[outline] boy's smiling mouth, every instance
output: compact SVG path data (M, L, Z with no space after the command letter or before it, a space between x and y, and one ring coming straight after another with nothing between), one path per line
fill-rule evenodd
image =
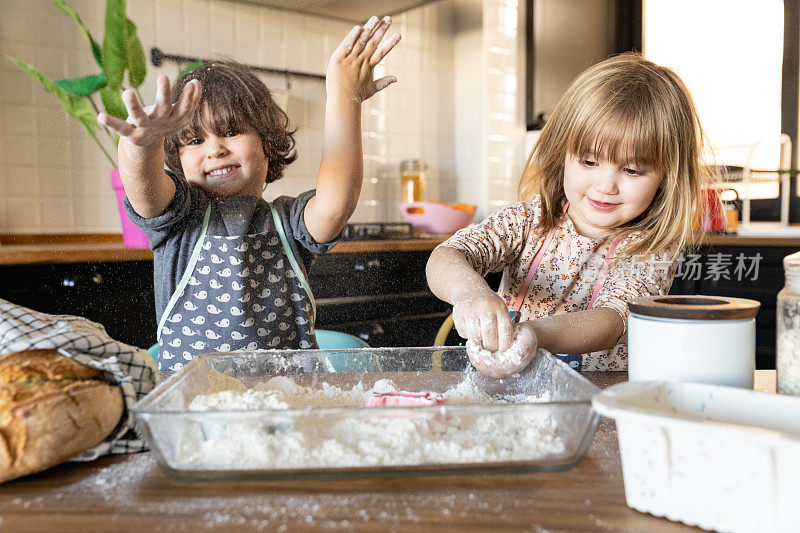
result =
M219 167L205 173L207 177L218 178L225 177L239 169L241 167L238 165L228 165Z

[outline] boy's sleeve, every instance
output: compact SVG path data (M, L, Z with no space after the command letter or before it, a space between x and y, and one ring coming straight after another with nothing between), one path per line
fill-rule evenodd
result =
M339 235L327 243L318 243L310 233L304 221L304 211L307 203L316 193L315 189L303 193L296 197L281 196L272 202L280 217L290 243L294 247L293 241L298 244L301 251L304 257L318 255L327 252L336 245L340 237Z
M622 259L610 269L593 307L595 308L606 307L611 308L618 312L623 320L624 327L622 340L627 333L627 322L629 314L627 303L636 298L644 296L667 294L673 282L678 261L678 256L673 252L665 252L647 257L638 256Z
M179 178L170 172L165 171L175 184L175 195L163 214L150 218L143 218L133 208L126 195L124 202L127 215L134 224L143 230L148 241L151 250L161 245L177 228L183 229L185 220L191 216L202 216L208 204L208 199L202 192L189 186L187 182Z
M538 196L533 202L519 202L498 210L482 221L471 225L458 231L451 237L438 246L456 249L462 253L473 268L483 277L490 272L500 271L517 259L530 233L536 224L539 211L537 207Z

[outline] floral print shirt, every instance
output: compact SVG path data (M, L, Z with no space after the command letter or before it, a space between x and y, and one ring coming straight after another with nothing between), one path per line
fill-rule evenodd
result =
M541 200L537 194L531 200L515 203L498 210L481 222L465 227L440 245L460 251L479 274L502 271L503 275L498 292L511 309L536 254L547 236L533 232L541 217ZM595 239L578 234L571 220L566 215L560 222L553 239L544 254L521 307L521 320L530 320L546 316L588 309L594 287L599 278L606 254L613 239L606 237ZM624 255L624 247L637 237L633 235L622 240L617 247L616 260L609 269L593 306L613 308L622 318L626 329L613 349L583 354L581 369L585 371L627 371L627 302L641 296L666 294L670 289L677 265L677 254L669 251L645 257Z

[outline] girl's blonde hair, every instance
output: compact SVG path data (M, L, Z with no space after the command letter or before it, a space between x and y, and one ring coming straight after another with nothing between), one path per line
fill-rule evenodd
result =
M684 83L672 70L655 64L634 53L626 53L612 57L589 68L577 77L565 92L543 129L528 159L519 184L519 198L526 200L536 193L541 194L542 216L536 230L541 235L556 226L563 214L564 192L564 165L567 154L582 157L591 151L604 159L618 163L634 162L648 166L663 174L663 179L649 207L640 216L621 227L618 235L622 238L639 233L623 250L625 255L650 254L669 250L678 251L691 242L694 214L701 187L707 179L701 158L704 137L692 99Z

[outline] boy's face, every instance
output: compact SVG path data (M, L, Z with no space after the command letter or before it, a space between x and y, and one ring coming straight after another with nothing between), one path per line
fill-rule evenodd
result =
M180 146L179 155L184 175L190 184L199 188L211 195L223 199L229 199L236 196L245 195L261 196L266 179L269 162L265 154L260 136L252 128L245 131L230 131L221 135L205 130L198 136ZM209 112L204 108L203 113Z
M611 232L616 228L636 218L646 210L654 198L662 179L661 174L654 169L633 163L622 163L612 162L591 152L580 156L568 154L565 158L564 167L564 190L569 203L568 214L578 232L582 235L594 238L599 238Z

